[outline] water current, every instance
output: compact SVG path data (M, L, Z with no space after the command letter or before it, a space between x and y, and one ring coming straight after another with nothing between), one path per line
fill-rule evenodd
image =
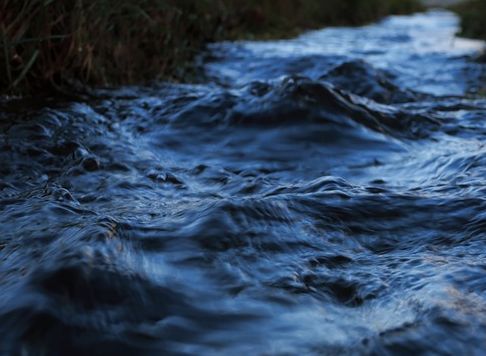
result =
M96 91L95 96L73 100L4 100L0 106L0 353L7 355L276 355L407 354L482 355L486 347L486 104L484 97L486 66L475 59L483 43L454 37L459 25L456 16L442 10L408 16L396 16L362 28L332 28L306 33L292 40L212 44L197 60L206 79L199 84L161 84Z

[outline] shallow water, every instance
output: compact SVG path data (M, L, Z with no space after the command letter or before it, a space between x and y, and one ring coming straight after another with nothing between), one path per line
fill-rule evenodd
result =
M134 87L100 91L94 99L65 102L3 102L1 114L0 191L0 353L16 355L135 354L219 355L236 354L284 355L291 354L481 354L486 347L486 100L476 94L484 90L486 67L473 60L482 43L454 38L458 20L449 12L431 12L407 17L391 17L378 24L360 28L340 28L311 32L293 40L215 44L200 58L208 84Z

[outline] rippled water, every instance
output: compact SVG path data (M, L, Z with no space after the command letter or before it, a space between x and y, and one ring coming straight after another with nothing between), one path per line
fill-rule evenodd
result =
M484 89L486 67L472 60L482 43L453 38L458 20L449 12L431 12L408 17L393 17L375 25L355 29L340 28L311 32L293 40L215 44L201 57L208 85L163 85L102 91L93 99L75 101L3 102L1 115L0 192L0 349L2 354L22 355L127 354L211 354L397 354L401 353L482 354L486 347L486 100L475 94Z

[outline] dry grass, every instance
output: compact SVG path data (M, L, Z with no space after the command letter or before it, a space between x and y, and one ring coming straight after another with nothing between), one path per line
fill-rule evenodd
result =
M414 11L419 8L418 1L413 0L181 0L0 0L0 92L22 94L42 91L61 90L76 83L83 85L111 85L125 83L136 83L162 79L181 78L192 57L206 42L223 39L286 36L301 30L328 25L350 24L354 25L374 20L388 14Z

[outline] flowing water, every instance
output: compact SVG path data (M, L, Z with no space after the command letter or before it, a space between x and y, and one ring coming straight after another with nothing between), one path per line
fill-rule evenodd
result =
M181 355L408 354L481 355L486 348L486 101L480 97L486 83L485 66L473 60L483 43L454 38L458 19L450 13L437 11L412 16L392 17L377 24L359 28L334 28L307 33L293 40L213 44L199 60L208 80L198 85L165 84L98 91L96 97L71 101L3 102L1 118L0 185L0 352L9 355Z

